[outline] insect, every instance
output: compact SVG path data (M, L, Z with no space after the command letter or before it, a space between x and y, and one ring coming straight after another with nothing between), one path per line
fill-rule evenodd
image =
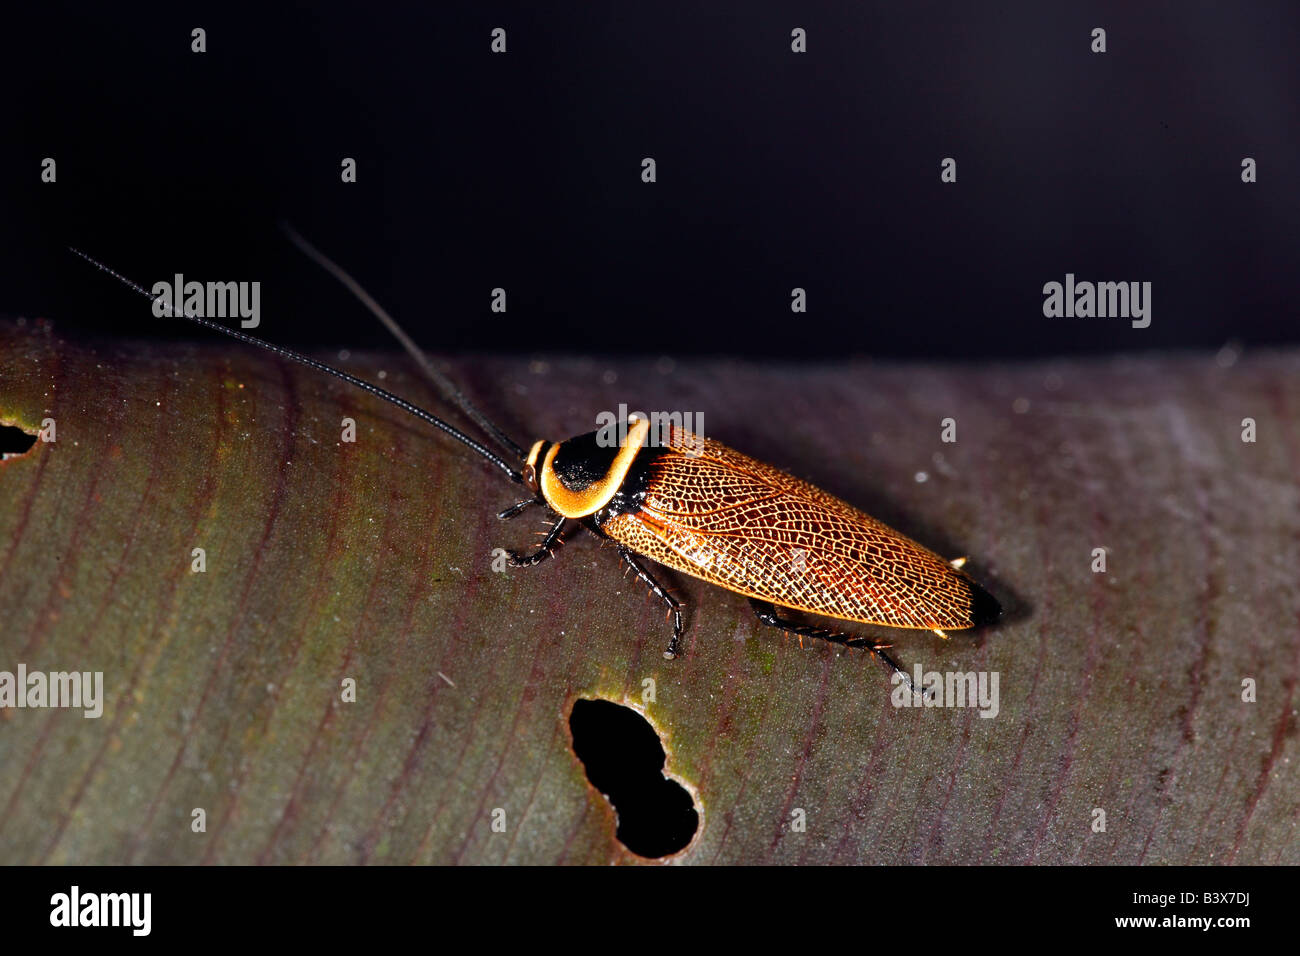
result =
M580 527L615 544L620 559L668 609L673 631L663 657L670 660L680 655L685 628L681 604L648 569L646 559L747 597L760 623L792 633L869 651L910 687L912 681L881 643L830 628L800 624L781 615L790 609L850 622L944 633L990 624L1002 614L998 601L962 570L965 558L949 561L818 487L674 424L650 443L650 421L631 417L618 429L624 440L610 441L608 428L557 442L538 439L526 452L480 412L427 359L392 320L346 273L286 227L293 241L361 298L402 342L448 398L473 419L496 449L390 392L316 360L196 315L170 310L175 315L335 377L395 405L465 444L530 494L498 514L509 520L533 507L545 508L553 520L542 542L532 552L506 551L511 566L533 567L552 557L572 528ZM72 252L152 300L158 296L74 248Z

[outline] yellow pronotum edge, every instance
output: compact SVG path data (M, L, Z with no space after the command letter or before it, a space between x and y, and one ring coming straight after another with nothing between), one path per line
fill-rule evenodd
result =
M574 491L565 487L554 470L553 463L560 446L556 444L551 447L544 458L540 472L540 489L547 503L560 514L571 519L586 517L603 508L619 490L648 433L650 423L648 419L638 419L630 428L625 442L616 455L609 469L601 479L581 491Z

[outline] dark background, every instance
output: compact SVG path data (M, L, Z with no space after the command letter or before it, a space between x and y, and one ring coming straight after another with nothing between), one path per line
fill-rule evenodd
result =
M147 285L181 271L190 279L262 281L262 336L297 346L392 347L381 327L276 231L283 217L347 268L432 351L719 353L779 357L879 356L974 359L1295 342L1295 282L1300 269L1300 3L1278 2L1061 4L917 3L312 4L298 8L179 4L154 8L99 4L6 14L0 49L5 107L0 193L0 310L120 336L196 336L65 252L73 243ZM1080 279L1153 282L1153 325L1140 331L1122 319L1044 318L1042 286L1070 271ZM790 314L790 289L808 289L809 314ZM489 312L491 287L507 288L509 313ZM509 53L490 53L490 29L507 29ZM42 157L57 159L58 184L39 182ZM958 183L940 183L940 160L957 158ZM358 183L340 182L342 157L358 159ZM790 52L790 30L807 29L809 53ZM640 182L642 157L657 158L658 183ZM206 28L208 53L190 53L192 27ZM1107 29L1108 53L1089 52L1094 26ZM1241 183L1240 161L1257 159L1259 183Z

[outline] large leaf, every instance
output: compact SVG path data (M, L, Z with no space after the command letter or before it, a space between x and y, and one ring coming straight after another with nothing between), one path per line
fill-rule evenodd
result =
M187 347L65 341L43 324L0 325L0 420L33 430L52 417L57 439L0 465L0 669L103 671L106 703L97 721L70 710L0 710L0 857L7 862L597 862L635 860L616 840L614 815L572 752L567 716L580 696L642 704L643 680L656 681L656 700L644 707L703 817L684 862L1300 862L1296 687L1300 666L1300 431L1300 358L1293 354L1073 362L981 368L846 363L787 367L722 361L460 360L447 367L521 441L588 431L601 409L702 412L704 433L818 483L947 555L971 554L971 569L1009 608L1003 623L979 635L894 632L895 656L929 670L998 672L1001 709L989 720L969 708L896 709L883 671L863 653L795 639L757 625L744 599L693 581L677 582L690 603L687 656L666 663L664 613L591 537L578 537L538 569L494 573L492 549L530 541L537 516L502 524L492 514L518 497L486 464L398 411L324 377L222 341ZM342 364L434 408L438 401L405 359L365 356ZM357 442L340 441L343 417L357 420ZM340 700L343 679L356 679L356 703ZM941 442L942 419L954 419L957 442ZM1242 419L1257 422L1258 441L1244 443ZM205 549L206 572L192 571L193 548ZM1095 548L1105 548L1106 572L1093 572ZM505 810L505 833L492 830L493 809ZM206 832L192 830L195 808L206 811ZM1243 680L1255 681L1257 701L1243 701Z

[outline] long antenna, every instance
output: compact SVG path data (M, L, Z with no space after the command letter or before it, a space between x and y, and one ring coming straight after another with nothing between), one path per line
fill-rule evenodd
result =
M515 483L522 483L521 473L494 452L441 419L384 389L289 349L265 341L199 316L167 307L167 311L174 317L180 317L238 340L267 350L292 361L329 374L372 394L433 425L464 444L498 467ZM69 247L72 252L82 259L153 301L160 297L74 247Z
M449 401L455 404L487 434L496 439L499 444L520 460L524 457L523 449L492 422L463 394L449 378L436 368L424 353L384 308L350 275L336 263L317 249L284 220L279 225L287 236L304 254L329 273L355 296L392 334Z

